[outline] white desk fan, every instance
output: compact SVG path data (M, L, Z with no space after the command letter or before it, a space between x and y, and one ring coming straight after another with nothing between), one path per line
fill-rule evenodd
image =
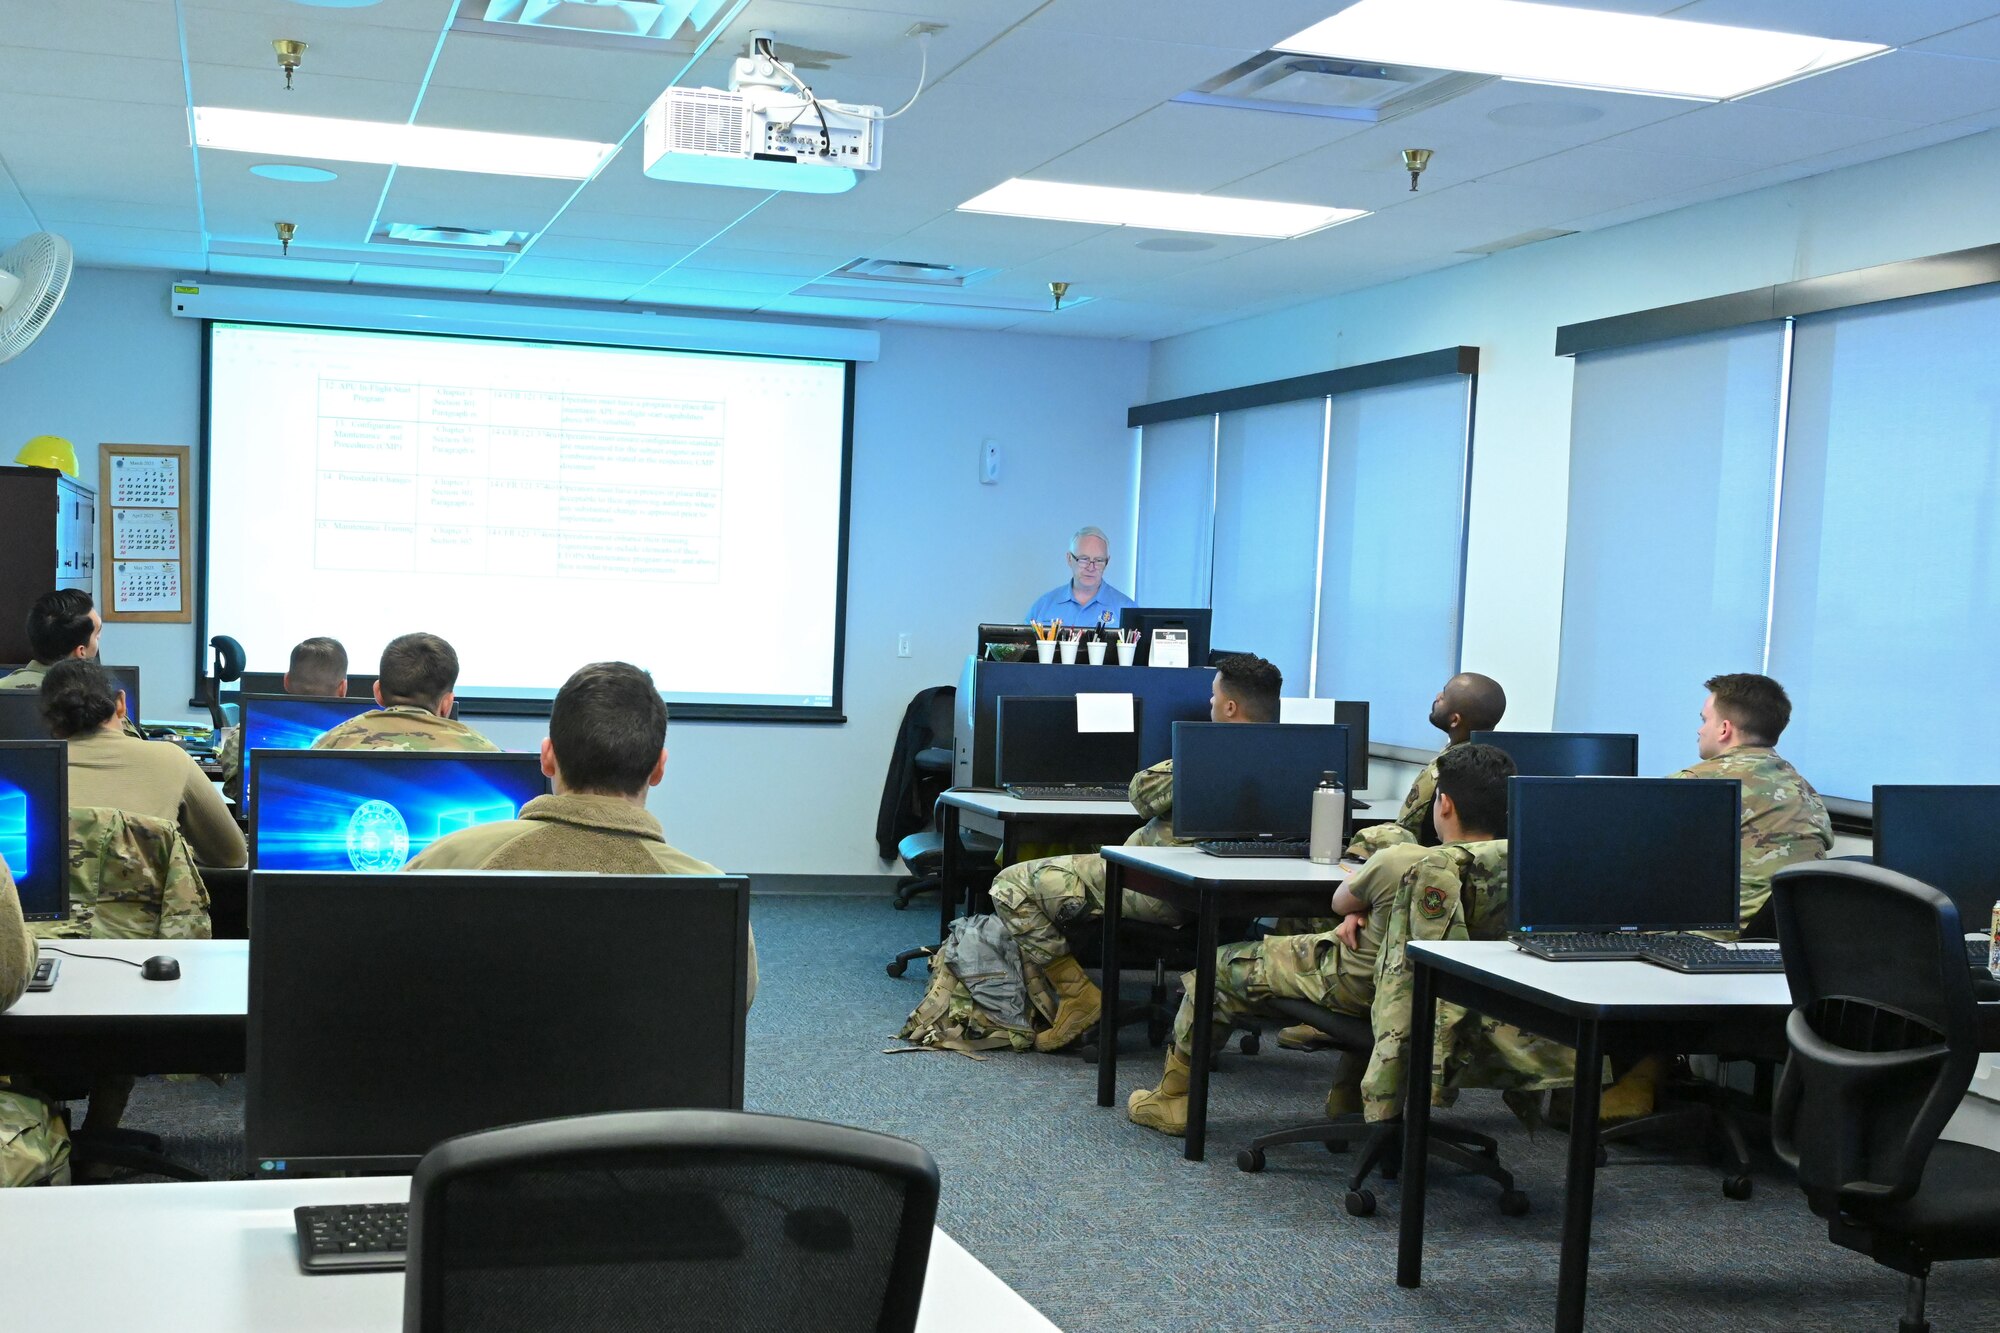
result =
M0 255L0 363L6 362L27 348L48 324L65 293L74 262L69 242L49 232L32 234Z

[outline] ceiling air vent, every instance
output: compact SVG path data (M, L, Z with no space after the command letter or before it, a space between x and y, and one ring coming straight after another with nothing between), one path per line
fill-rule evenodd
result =
M534 39L577 46L614 47L693 54L700 35L726 6L728 0L471 0L459 7L453 30Z
M1265 52L1228 70L1174 99L1180 102L1353 120L1379 124L1456 97L1491 80L1490 76L1401 65L1390 65L1284 52Z
M892 284L930 289L960 289L992 270L984 268L968 268L922 261L861 258L853 261L820 278L820 282Z
M482 230L451 226L398 223L390 223L378 232L375 239L399 243L464 247L493 251L518 250L528 237L528 233L509 230Z

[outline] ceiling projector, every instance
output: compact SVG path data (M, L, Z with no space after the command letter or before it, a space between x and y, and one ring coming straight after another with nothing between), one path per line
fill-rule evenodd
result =
M644 172L651 178L676 182L817 193L839 193L853 188L859 172L879 169L881 107L838 103L817 97L785 63L774 58L770 36L754 33L751 54L735 59L727 89L669 87L647 111L644 136Z

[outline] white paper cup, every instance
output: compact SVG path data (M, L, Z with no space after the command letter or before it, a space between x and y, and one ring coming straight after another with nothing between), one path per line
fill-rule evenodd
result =
M1138 645L1136 642L1121 641L1116 644L1118 664L1122 666L1129 666L1133 665Z
M1065 639L1060 642L1060 659L1063 664L1074 664L1077 659L1078 641L1073 639Z
M1041 664L1049 664L1053 662L1057 645L1054 640L1038 639L1035 644L1038 659Z
M1100 639L1094 639L1087 644L1088 664L1099 665L1104 664L1106 644Z

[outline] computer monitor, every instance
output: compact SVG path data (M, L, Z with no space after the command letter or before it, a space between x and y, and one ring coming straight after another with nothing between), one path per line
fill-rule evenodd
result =
M249 794L250 863L254 869L347 872L390 872L398 869L443 835L480 824L513 819L524 803L548 791L537 754L339 750L265 750L248 752L256 780Z
M69 918L67 745L61 741L40 739L0 741L0 855L14 881L26 921L59 921Z
M1494 745L1514 759L1518 773L1523 776L1610 776L1631 777L1637 775L1638 743L1637 734L1497 731L1474 731L1469 738L1475 743Z
M1124 731L1079 731L1077 697L1004 696L998 700L996 775L999 785L1032 784L1127 785L1140 768L1139 716L1142 702L1133 699L1133 727Z
M1345 726L1322 724L1237 723L1181 723L1173 728L1173 825L1177 837L1205 840L1303 840L1310 835L1312 794L1327 771L1339 774L1344 784L1349 740Z
M1134 665L1149 665L1154 629L1185 629L1188 634L1188 664L1192 666L1207 665L1209 658L1211 611L1207 608L1172 608L1127 606L1121 610L1118 623L1121 629L1136 629L1140 632Z
M1336 723L1348 727L1349 749L1344 773L1352 791L1366 790L1370 781L1368 759L1370 706L1368 702L1298 697L1281 698L1279 720L1287 724L1306 723Z
M1738 930L1741 784L1732 779L1517 776L1509 779L1509 885L1512 928L1519 932Z
M988 657L988 647L996 644L1018 646L1023 652L1011 656L1011 660L1034 659L1033 645L1038 636L1032 625L1013 623L982 623L978 626L975 656L983 660Z
M140 685L141 681L140 670L137 666L125 666L100 663L101 669L111 678L114 689L123 691L126 697L127 718L136 725L143 719Z
M1987 929L1996 897L2000 897L2000 864L1982 844L2000 822L2000 785L1878 785L1873 788L1874 861L1879 865L1917 879L1945 893L1958 907L1962 926L1968 933Z
M239 699L244 766L243 791L251 790L250 757L257 749L309 750L319 736L346 721L377 706L371 697L345 698L256 693L244 693Z
M0 740L43 741L50 739L50 731L41 714L41 698L39 690L10 690L0 690Z
M745 878L533 873L319 874L258 871L249 893L256 934L249 963L246 1137L260 1179L338 1170L406 1172L436 1143L454 1135L520 1122L589 1113L662 1108L742 1108L749 884Z

